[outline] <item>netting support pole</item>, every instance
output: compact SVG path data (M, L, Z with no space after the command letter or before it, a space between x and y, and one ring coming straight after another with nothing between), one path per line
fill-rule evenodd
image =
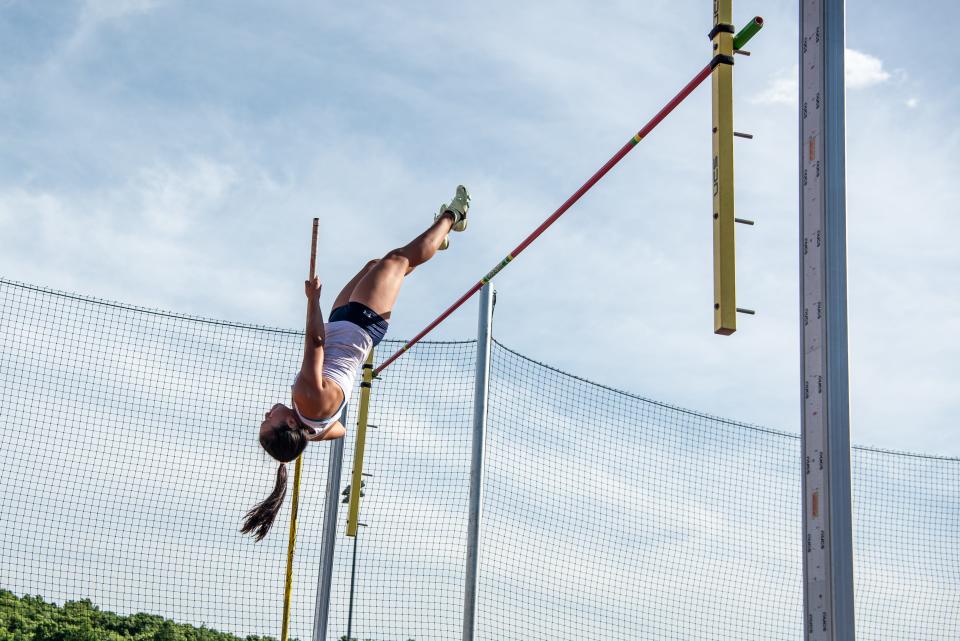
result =
M314 617L313 641L326 641L330 606L330 599L336 535L344 445L344 438L339 438L330 442L330 447L321 549L321 558ZM349 408L345 407L342 419L345 425Z
M473 641L475 636L478 593L478 580L480 561L479 536L481 523L485 441L487 417L491 346L492 340L492 320L494 301L492 285L488 281L480 291L474 403L473 432L472 442L467 551L462 640Z

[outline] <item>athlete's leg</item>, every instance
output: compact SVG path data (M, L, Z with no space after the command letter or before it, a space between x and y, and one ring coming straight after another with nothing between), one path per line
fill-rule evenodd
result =
M330 310L330 312L347 304L350 300L350 296L357 285L362 279L379 261L379 259L373 259L364 266L343 288L336 298Z
M383 317L388 318L397 298L404 277L420 265L428 261L435 255L454 223L453 214L447 213L438 218L428 229L405 246L388 252L381 260L377 261L359 281L349 297L349 301L362 303Z

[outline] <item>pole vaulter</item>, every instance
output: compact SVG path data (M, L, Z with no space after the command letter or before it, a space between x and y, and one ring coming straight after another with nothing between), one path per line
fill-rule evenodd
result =
M435 328L474 295L531 244L616 165L706 79L718 64L733 64L732 57L718 54L705 66L655 115L594 174L549 217L500 262L476 283L455 302L402 347L377 367L373 372L374 377L378 375ZM747 43L759 29L763 22L761 18L755 18L737 34L734 40L741 47Z

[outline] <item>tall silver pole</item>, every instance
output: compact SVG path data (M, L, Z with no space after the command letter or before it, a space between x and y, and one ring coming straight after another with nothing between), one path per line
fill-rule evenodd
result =
M344 439L340 438L331 442L330 447L322 539L321 558L316 600L313 636L313 641L326 641L328 624L337 524L344 445ZM348 408L344 408L344 413L341 420L345 422Z
M480 291L475 385L469 507L466 572L462 640L473 641L476 629L476 615L478 592L478 580L480 559L479 538L482 510L485 440L492 333L493 293L492 286L488 281Z
M851 503L846 285L844 59L845 45L844 0L800 0L800 117L800 262L803 486L804 638L810 641L854 641L855 633Z

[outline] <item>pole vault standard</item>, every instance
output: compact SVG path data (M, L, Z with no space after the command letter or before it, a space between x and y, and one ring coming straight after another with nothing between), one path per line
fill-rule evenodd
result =
M718 65L730 66L734 64L733 57L763 26L762 18L754 18L731 39L733 28L729 23L718 24L719 15L715 15L715 26L709 37L714 41L715 56L669 102L548 218L501 261L440 315L400 349L372 371L369 362L365 365L361 404L362 419L358 432L358 442L354 464L354 483L350 498L350 517L347 535L355 537L359 514L359 480L363 466L363 443L365 439L366 418L372 380L448 317L488 283L598 182L707 78ZM486 327L482 322L478 339L478 387L476 391L475 408L474 461L471 470L471 529L472 544L468 552L467 583L465 593L463 640L473 640L475 623L476 593L476 581L479 549L476 538L479 528L479 509L472 509L480 505L480 478L482 467L482 425L485 421L485 404L484 400L486 375L479 370L487 365L483 342L489 343L489 316L491 309L490 296L482 300L481 317L487 316ZM315 622L314 641L322 641L325 637L325 621L318 618ZM725 112L730 122L726 132L732 140L732 104ZM732 102L732 88L724 94L727 100ZM727 241L732 249L732 237L728 233ZM718 34L724 45L720 47L717 42ZM729 72L724 81L732 82ZM733 222L732 205L728 211Z
M359 516L360 486L368 409L372 380L448 317L488 283L598 182L705 80L719 64L727 68L734 64L733 57L764 25L761 17L754 18L732 38L733 27L728 20L720 21L729 11L719 14L715 3L714 29L709 36L714 44L714 57L665 106L549 217L500 262L439 316L376 369L372 369L372 355L365 366L361 394L361 405L354 465L354 480L351 493L347 536L356 536ZM486 373L480 371L489 365L484 349L489 350L489 324L492 305L489 286L481 302L481 325L478 337L478 369L475 408L473 459L471 471L471 512L464 614L463 641L474 639L477 596L476 581L479 564L478 536L480 520L483 436L486 405L485 401ZM326 637L326 611L320 613L321 596L318 592L318 605L313 641L323 641ZM723 134L732 140L732 86L724 92L726 125ZM732 192L732 167L730 167L726 213L733 223ZM718 126L714 126L714 167L716 176ZM720 333L731 333L736 326L724 324ZM732 75L728 71L722 80L727 86L732 84ZM726 233L724 243L732 250L732 234ZM714 110L716 119L718 90L714 89ZM726 155L732 165L732 143ZM732 276L732 261L729 262L728 276ZM717 233L715 229L715 253L717 244ZM726 289L732 295L732 286ZM715 180L715 206L717 185Z
M733 64L732 57L728 56L716 55L706 66L697 73L691 81L673 98L635 135L622 147L592 176L550 216L498 264L476 283L453 304L400 349L375 369L373 373L374 378L441 323L475 294L532 243L616 165L707 78L718 64ZM742 47L756 34L763 19L751 21L733 40Z

